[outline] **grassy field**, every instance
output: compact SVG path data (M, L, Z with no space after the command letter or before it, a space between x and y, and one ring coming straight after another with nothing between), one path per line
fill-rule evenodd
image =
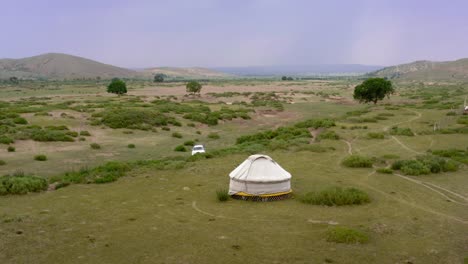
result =
M460 84L424 84L396 83L398 94L375 106L357 104L351 100L353 81L295 81L289 82L236 80L208 83L201 97L185 97L183 84L168 84L158 88L150 83L132 83L128 96L117 97L104 94L103 84L30 84L26 87L6 85L0 89L0 110L11 115L3 118L3 133L16 141L10 144L0 144L0 159L6 163L0 167L0 175L22 172L48 179L59 178L67 172L99 166L109 161L130 162L132 166L121 179L107 184L72 184L54 191L0 196L0 263L343 263L466 263L468 256L468 173L466 156L450 156L442 159L458 164L458 171L434 173L412 176L398 170L382 173L376 171L390 166L397 160L409 160L428 155L434 158L438 150L468 150L468 134L463 119L458 110L468 92L468 88ZM261 203L232 200L221 202L216 199L216 191L228 187L228 174L250 154L257 150L269 155L292 174L293 199L277 202ZM337 126L308 130L318 138L306 138L252 142L246 145L235 144L238 137L259 132L293 126L302 120L332 118ZM342 206L324 206L301 203L301 197L308 192L320 191L330 187L356 188L368 194L371 202L362 205ZM115 111L155 111L179 122L180 126L174 124L117 128L106 117L107 113ZM173 148L190 140L205 144L212 158L189 162L179 160L163 168L157 166L152 160L175 156L184 159L190 156L189 152L176 152ZM336 227L349 228L366 235L366 242L350 244L331 242L327 234ZM203 106L222 117L215 126L185 118L186 112L199 111ZM73 141L42 141L25 127L35 125L56 136L68 133ZM368 157L374 165L368 168L350 168L342 165L342 160L352 155ZM164 112L158 100L169 98L172 111ZM229 118L245 110L250 118ZM89 131L89 136L73 136L71 132ZM47 155L47 161L33 160L37 154ZM68 130L58 132L49 126L66 126ZM28 124L14 118L12 112L27 120ZM209 133L218 133L219 139L208 138ZM90 143L98 143L101 149L91 149ZM182 138L173 137L174 132L180 133ZM15 151L8 151L7 146L14 146Z

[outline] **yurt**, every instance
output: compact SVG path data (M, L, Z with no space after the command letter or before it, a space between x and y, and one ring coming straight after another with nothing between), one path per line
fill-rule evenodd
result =
M229 174L230 180L229 193L233 198L247 200L264 201L281 200L289 197L292 192L290 182L291 178L291 174L284 169L270 157L266 155L256 154L249 157Z

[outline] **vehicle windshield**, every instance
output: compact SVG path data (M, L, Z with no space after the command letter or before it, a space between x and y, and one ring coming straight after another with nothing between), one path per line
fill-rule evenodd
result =
M194 147L193 150L203 150L203 147Z

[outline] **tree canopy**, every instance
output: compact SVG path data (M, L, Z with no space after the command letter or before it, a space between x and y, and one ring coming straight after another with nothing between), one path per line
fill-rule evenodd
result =
M196 93L200 93L202 86L199 82L195 81L191 81L187 83L186 87L186 91L189 93L195 94Z
M394 89L392 85L391 81L383 78L370 78L355 87L353 97L361 103L364 102L364 103L373 102L375 105L379 100L383 100L386 96L389 97L389 95L394 93Z
M108 86L107 88L107 92L110 93L114 93L120 95L127 93L127 89L126 84L124 81L117 78L114 78Z
M154 78L154 82L164 82L164 78L167 76L164 74L159 73L155 74Z

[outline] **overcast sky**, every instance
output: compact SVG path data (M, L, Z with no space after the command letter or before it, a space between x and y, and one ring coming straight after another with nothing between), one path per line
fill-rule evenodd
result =
M28 0L0 0L0 58L19 58L50 52L68 53L124 67L177 66L203 66L208 67L227 66L335 64L342 63L351 64L390 65L424 59L433 60L452 60L468 56L468 1L398 0L357 0L353 1L341 0L142 0Z

